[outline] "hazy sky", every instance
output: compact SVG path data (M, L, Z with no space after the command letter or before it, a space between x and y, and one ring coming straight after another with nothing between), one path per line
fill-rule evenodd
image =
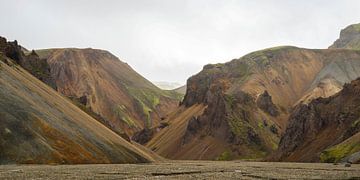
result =
M90 47L108 50L130 65L137 71L151 81L167 81L185 83L187 78L200 71L205 64L223 62L240 57L252 51L273 46L288 45L311 48L327 48L339 35L340 30L350 24L360 22L360 0L196 0L55 0L0 0L0 36L4 36L11 40L17 39L19 43L30 49L58 47L78 47L83 48Z

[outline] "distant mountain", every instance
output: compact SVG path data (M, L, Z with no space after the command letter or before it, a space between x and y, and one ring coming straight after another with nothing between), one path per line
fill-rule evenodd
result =
M151 154L144 149L138 147L125 140L78 108L66 98L36 78L43 80L49 75L43 60L39 59L35 60L37 56L34 54L26 56L22 53L16 42L7 42L5 38L1 38L0 45L0 160L0 164L16 163L57 164L112 163L131 163L150 162L155 160L155 156ZM21 66L29 68L29 72ZM33 72L35 76L29 74Z
M155 85L161 89L166 90L172 90L177 88L181 86L182 86L182 84L174 82L153 82Z
M51 71L51 75L55 82L58 92L68 97L81 99L83 105L100 116L111 129L120 134L124 132L130 135L145 128L150 128L159 124L160 120L167 115L167 113L176 108L181 95L174 92L161 90L136 72L127 64L122 62L116 57L107 51L95 49L79 49L70 48L66 49L53 49L35 50L40 57L47 60Z
M360 23L358 24L356 24L350 25L341 31L340 36L341 37L332 44L329 48L337 48L356 49L360 49Z
M352 81L360 76L360 51L349 49L306 49L287 46L266 49L254 52L224 64L210 64L205 66L201 72L187 80L187 91L181 106L166 119L168 126L160 130L146 145L164 157L175 159L218 159L222 160L263 158L273 153L277 150L280 139L286 129L289 122L289 118L296 107L311 103L314 99L329 97L341 91L343 85Z
M181 94L184 94L185 96L186 92L186 85L179 87L175 89L172 89L175 91Z

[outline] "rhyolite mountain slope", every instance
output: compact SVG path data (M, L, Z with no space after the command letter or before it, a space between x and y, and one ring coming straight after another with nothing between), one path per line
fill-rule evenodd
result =
M0 164L16 163L59 164L98 163L137 163L154 161L153 155L149 154L142 149L135 146L128 142L81 110L66 98L33 76L15 62L4 55L2 50L0 54Z
M319 98L310 102L309 104L302 104L297 106L289 118L289 125L286 130L284 135L281 139L278 150L275 154L275 160L286 161L293 161L316 162L320 161L325 162L351 161L353 163L360 163L360 155L351 157L352 155L360 152L360 78L344 86L340 92L333 96L326 98Z
M47 59L51 71L51 75L55 82L58 92L66 96L81 99L82 104L103 118L106 124L114 131L120 133L124 132L130 135L145 128L150 128L159 124L161 118L165 117L168 112L177 107L180 95L172 91L165 91L161 90L137 73L127 64L122 62L116 57L107 51L95 49L81 49L70 48L66 49L48 49L36 51L40 57Z
M329 48L337 48L356 49L360 49L360 23L358 24L354 24L350 25L341 31L339 39L334 42Z
M307 103L316 98L331 96L340 90L342 85L360 76L360 51L344 49L333 49L315 50L287 46L272 48L254 52L224 64L210 64L205 66L201 72L188 79L186 94L178 111L178 116L169 116L168 122L169 126L159 131L147 145L151 149L168 158L183 159L225 159L248 158L262 158L276 150L281 134L285 131L289 114L297 104ZM176 129L176 135L172 135L171 128ZM193 115L187 114L193 111ZM187 112L186 116L181 113Z

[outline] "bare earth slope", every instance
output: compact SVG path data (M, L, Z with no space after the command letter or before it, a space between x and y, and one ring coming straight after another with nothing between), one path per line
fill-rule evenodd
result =
M360 76L360 51L340 49L326 50L314 50L291 47L276 47L251 53L239 59L223 64L206 65L201 72L188 79L186 94L180 108L186 111L194 108L198 103L207 108L200 114L196 111L192 114L188 114L181 120L175 120L180 117L170 118L168 127L164 128L146 145L165 157L179 159L226 159L249 158L261 158L276 150L279 139L286 127L289 114L295 105L308 102L317 97L328 97L338 92L343 84ZM172 131L168 130L175 127L180 128L179 133L174 136ZM167 141L160 141L168 137L172 137L171 142L172 146L169 146Z
M70 101L34 77L22 68L0 54L0 146L0 164L15 163L38 163L42 164L57 163L64 163L68 164L79 163L136 163L154 161L151 157L107 128L72 104Z
M159 124L160 119L166 116L167 112L175 108L178 104L179 95L174 92L161 90L137 73L127 64L120 61L117 57L106 51L94 49L51 49L47 50L36 50L41 57L46 58L51 70L51 75L55 80L58 92L71 97L82 98L86 107L88 107L93 111L105 119L110 127L117 132L125 131L129 135L144 128L150 128Z

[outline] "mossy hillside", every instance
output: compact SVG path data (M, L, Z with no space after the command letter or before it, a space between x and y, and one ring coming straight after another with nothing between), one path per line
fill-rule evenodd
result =
M232 95L226 95L224 99L225 99L227 111L230 112L227 117L227 121L230 128L231 132L239 138L251 145L254 151L262 152L256 157L262 156L264 152L266 154L267 149L276 150L278 146L277 146L279 138L271 130L269 124L265 125L263 119L265 118L263 117L254 116L251 112L253 112L255 107L252 105L251 100L246 100L249 102L243 102L239 103L237 99ZM261 142L248 142L249 131L254 132L259 136Z
M136 128L137 126L132 118L130 117L128 112L127 111L126 107L123 105L119 105L121 104L117 105L116 105L113 110L114 111L116 116L124 122L130 127L132 127Z
M218 156L215 160L220 161L229 161L233 159L232 156L232 155L231 151L227 150L226 150Z
M354 135L354 137L352 137L343 142L337 145L327 149L321 153L320 158L321 162L337 162L343 158L356 152L360 151L360 140L356 139L359 136ZM349 129L355 130L355 131L360 128L360 119L358 119L352 123Z
M357 32L360 32L360 23L358 24L356 24L350 25L351 28Z
M151 91L153 90L147 90L136 88L134 88L126 86L126 88L129 94L134 98L135 104L137 107L136 109L140 110L142 112L138 112L144 117L144 126L149 129L152 125L151 113L155 110L157 105L159 105L162 94L161 92Z
M356 152L360 151L360 143L342 143L324 151L320 154L320 158L321 162L329 163L338 162L343 158Z

